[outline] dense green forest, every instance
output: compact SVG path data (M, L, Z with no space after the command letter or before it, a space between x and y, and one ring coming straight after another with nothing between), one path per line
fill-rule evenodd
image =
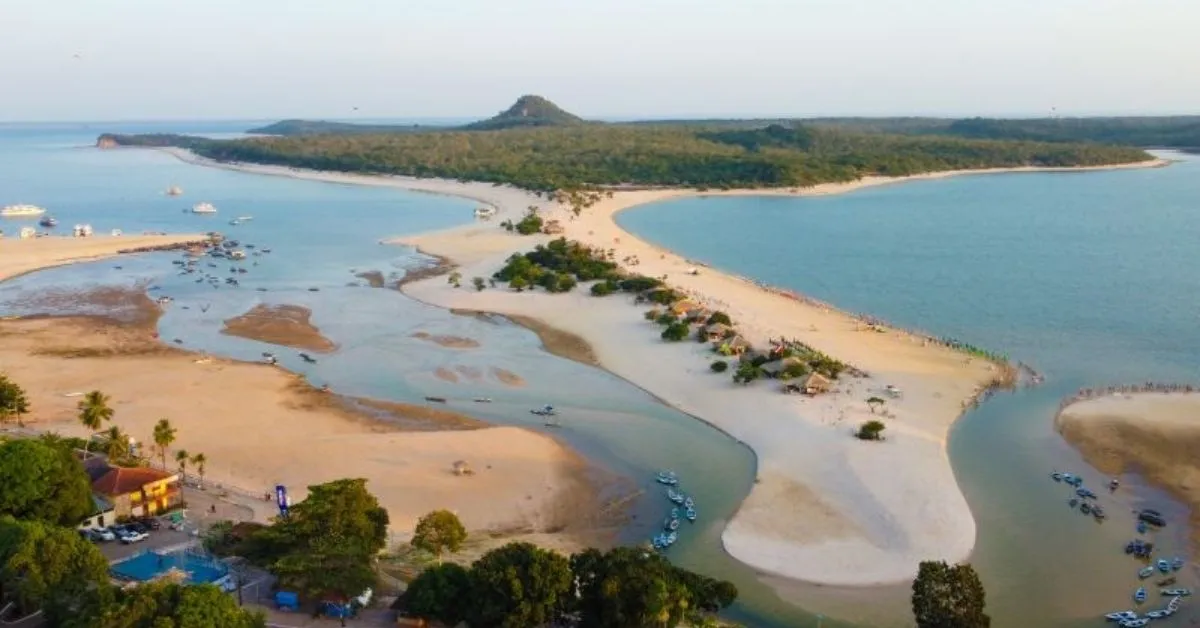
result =
M368 134L391 133L405 133L450 128L427 125L377 124L351 123L316 120L289 119L246 130L246 133L266 135L293 136L298 136L332 134Z
M1028 166L1088 166L1150 160L1150 156L1139 149L1091 144L980 140L928 135L899 135L857 132L819 127L774 125L757 129L731 129L718 127L584 124L564 126L513 128L500 131L444 131L409 133L252 138L222 141L182 136L102 136L101 144L185 147L217 161L239 161L325 170L449 178L504 183L539 191L610 185L687 186L703 188L793 187L852 180L871 175L897 176L944 170Z

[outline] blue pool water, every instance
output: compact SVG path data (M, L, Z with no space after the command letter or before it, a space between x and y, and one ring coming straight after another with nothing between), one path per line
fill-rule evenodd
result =
M228 568L215 559L184 552L178 552L161 554L153 551L146 551L111 566L110 570L114 576L122 579L145 582L160 576L173 569L179 569L188 574L188 581L197 584L205 584L217 581L228 573Z

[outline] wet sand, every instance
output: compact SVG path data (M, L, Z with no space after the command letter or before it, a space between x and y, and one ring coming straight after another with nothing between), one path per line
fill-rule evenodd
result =
M127 253L141 252L145 250L181 247L188 244L206 242L208 238L202 234L95 236L80 238L61 236L53 236L23 239L7 237L0 240L0 280L12 279L17 276L45 268L80 262L93 261Z
M445 348L467 349L480 347L480 343L476 340L464 337L449 335L432 335L426 332L419 331L411 334L411 337L431 342Z
M1164 489L1188 505L1191 512L1190 526L1193 551L1200 551L1200 393L1147 393L1111 395L1078 401L1066 406L1056 418L1055 425L1064 438L1080 451L1088 463L1105 474L1114 475L1130 472L1141 474L1150 482Z
M321 334L319 329L310 322L311 310L300 306L283 304L279 305L259 304L240 316L225 320L221 333L287 347L323 353L328 353L336 350L336 345Z

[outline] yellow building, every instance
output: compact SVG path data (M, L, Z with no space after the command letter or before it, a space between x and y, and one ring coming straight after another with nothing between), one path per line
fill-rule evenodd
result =
M146 467L130 468L112 467L92 483L93 491L106 497L113 505L114 515L119 518L154 516L182 503L179 476L163 471Z

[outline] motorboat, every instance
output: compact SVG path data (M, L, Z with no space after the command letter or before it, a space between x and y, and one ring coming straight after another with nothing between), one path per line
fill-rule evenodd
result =
M485 397L478 397L480 398L475 398L473 401L477 403L490 403L493 401L491 398Z
M1146 591L1144 587L1139 587L1134 594L1134 601L1140 604L1145 602L1146 598Z
M183 194L183 190L178 186L172 186L167 189L166 194L169 196L179 196Z
M667 491L667 496L669 500L677 504L681 504L684 500L684 496L672 489L668 488Z
M1126 620L1122 621L1119 625L1123 628L1140 628L1147 625L1151 620L1147 618L1140 618L1138 619Z
M1170 572L1171 568L1169 561L1163 559L1159 559L1156 563L1158 570L1165 574Z
M1080 509L1083 514L1091 514L1092 509L1088 502L1084 501L1084 502L1080 504Z
M1151 576L1154 572L1154 568L1149 566L1148 566L1138 571L1138 577L1141 579L1145 579Z
M1173 612L1163 609L1165 610L1160 610L1150 611L1146 613L1146 617L1150 619L1158 619L1165 618L1171 615Z
M1068 502L1068 503L1071 508L1075 508L1079 503L1079 499L1075 498L1071 498Z
M677 507L673 507L670 512L670 518L675 519L679 518L679 508Z
M1052 479L1057 482L1061 482L1063 478L1063 474L1059 472L1056 471L1051 474Z
M1172 568L1175 572L1181 570L1184 565L1184 560L1180 557L1175 557L1172 562Z
M553 416L557 414L553 406L549 405L546 405L539 409L531 409L530 412L535 415L542 416Z
M1136 619L1137 617L1137 613L1131 610L1128 610L1119 612L1109 613L1105 615L1105 618L1110 621L1120 621Z
M50 228L55 228L58 224L58 220L51 216L46 216L41 219L38 224L43 227Z
M194 204L191 209L191 213L198 214L217 214L217 209L212 204L205 202Z
M1106 514L1100 505L1097 504L1092 506L1092 514L1097 520L1101 520L1106 518Z
M1083 498L1095 498L1096 494L1089 489L1080 487L1076 491L1077 495Z
M306 353L299 353L299 357L300 357L306 362L311 363L315 363L318 361ZM229 281L231 280L226 280Z
M673 471L661 471L657 473L656 480L659 483L671 486L678 484L678 479L676 475Z
M1161 591L1161 594L1165 596L1173 596L1183 597L1192 595L1192 590L1184 588L1179 588L1177 589L1165 589Z
M1150 510L1143 510L1138 514L1138 518L1140 521L1153 526L1162 527L1166 526L1166 522L1164 517L1156 511Z
M684 501L684 506L688 508L691 508L695 506L694 501L692 497L688 496Z
M678 537L676 532L670 532L666 538L668 547L676 542Z
M1138 533L1145 534L1148 530L1147 524L1143 521L1138 521L1136 528Z
M697 518L697 512L694 507L688 507L685 512L686 519L690 522L695 522Z
M667 521L665 525L666 529L670 531L676 531L680 524L680 520L676 518L672 518Z

